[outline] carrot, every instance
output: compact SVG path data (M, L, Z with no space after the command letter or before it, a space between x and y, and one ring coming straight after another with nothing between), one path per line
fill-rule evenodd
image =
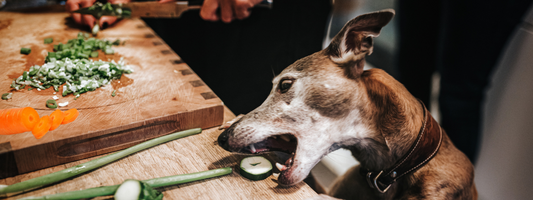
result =
M61 124L67 124L73 121L78 117L79 113L77 110L78 109L72 108L74 109L70 109L64 112L65 116Z
M63 121L65 117L65 115L61 110L57 109L51 115L50 113L50 118L52 122L51 126L49 130L51 131L56 129Z
M6 109L0 111L0 135L8 135L26 132L31 131L38 122L40 118L37 112L33 108L29 107L20 108Z
M52 122L49 116L43 116L42 118L41 116L39 123L33 128L32 133L33 134L35 138L39 139L43 137L49 130L52 124Z

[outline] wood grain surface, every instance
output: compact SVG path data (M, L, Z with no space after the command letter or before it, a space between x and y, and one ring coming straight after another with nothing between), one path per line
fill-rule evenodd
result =
M105 55L102 51L97 59L117 61L123 57L127 65L131 65L135 72L123 75L122 78L92 92L84 93L75 101L73 95L62 97L60 91L55 95L52 88L40 91L23 89L15 92L10 87L10 82L34 65L43 65L46 54L53 49L53 45L59 42L65 43L86 28L75 24L67 13L26 13L0 12L0 93L13 92L13 99L0 101L0 109L23 107L34 107L41 116L48 115L54 110L45 107L45 101L56 96L60 98L56 102L70 102L63 110L77 108L81 114L74 122L61 126L40 139L36 139L30 132L12 135L0 135L0 178L7 177L103 154L125 148L149 139L176 131L197 127L206 128L221 125L223 118L223 103L181 59L140 19L122 20L98 34L98 38L125 41L124 45L114 46L115 55ZM28 55L19 54L21 47L32 47L32 52ZM43 39L50 37L55 40L52 44L44 44ZM116 89L116 97L110 94Z
M296 200L308 198L317 194L307 185L303 182L295 186L287 188L279 187L275 175L259 181L251 181L239 175L236 167L244 156L230 153L218 146L216 142L218 136L222 131L217 128L212 128L201 131L202 133L173 141L142 151L88 173L47 187L8 197L7 200L16 199L31 196L39 196L95 187L119 184L126 179L136 179L143 180L166 176L202 171L231 166L235 170L231 175L173 186L156 188L164 193L164 199L215 199L230 200L234 199L253 200L281 199L290 200ZM97 157L86 159L28 173L5 179L0 179L0 184L8 185L58 171L92 160ZM267 154L266 157L273 162L285 162L274 154ZM225 122L235 117L229 109L225 108ZM94 199L112 199L111 195Z

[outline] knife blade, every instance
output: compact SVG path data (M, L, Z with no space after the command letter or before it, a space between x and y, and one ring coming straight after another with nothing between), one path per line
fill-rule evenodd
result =
M121 18L137 17L160 18L179 18L184 12L189 10L200 9L203 3L203 0L196 0L192 1L180 1L164 3L154 2L134 2L118 4L103 5L98 3L90 7L82 8L73 12L75 13L88 14L92 15L99 19L102 16L115 16ZM254 7L262 7L271 8L274 0L264 0Z

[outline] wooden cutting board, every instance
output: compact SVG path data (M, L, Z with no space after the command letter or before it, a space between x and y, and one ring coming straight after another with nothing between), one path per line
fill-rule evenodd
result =
M60 110L77 108L81 114L76 120L47 133L43 138L37 139L29 132L12 135L0 135L0 178L8 177L44 168L91 157L126 148L149 139L181 130L197 127L206 128L222 124L224 110L222 102L182 60L140 19L130 19L121 21L99 33L97 38L126 41L124 45L114 46L115 55L101 55L98 59L118 61L121 57L136 71L123 75L121 79L95 91L82 94L76 101L72 95L62 97L59 92L55 94L52 88L40 91L25 89L13 92L13 99L0 101L0 109L27 107L34 107L40 116L49 115L53 110L46 107L45 102L55 96L59 97L58 102L70 102ZM34 65L42 65L47 51L52 51L53 45L76 37L79 31L88 29L74 24L67 13L26 13L0 12L0 93L11 92L10 82ZM28 56L19 53L21 47L31 47L32 51ZM55 40L52 44L44 44L43 39L50 37ZM116 97L110 95L116 89Z

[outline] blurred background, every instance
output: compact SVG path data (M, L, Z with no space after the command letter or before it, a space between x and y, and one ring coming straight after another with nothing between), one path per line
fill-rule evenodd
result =
M498 63L491 74L489 84L482 107L481 136L478 156L475 162L475 179L480 199L484 200L517 199L531 199L533 192L529 187L533 185L533 181L530 177L529 169L533 168L533 74L533 6L522 16L522 20L509 37L498 59ZM323 42L324 47L328 45L332 37L351 19L361 14L389 8L397 9L399 1L389 0L364 0L342 1L336 0L328 24L325 29L326 35ZM367 57L367 68L382 68L396 78L400 75L396 63L398 53L398 23L396 17L382 30L380 37L375 39L373 54ZM352 157L349 151L341 149L328 155L311 171L321 184L327 188L331 185L335 178L345 173L347 169L357 164L356 160ZM66 1L54 0L0 0L0 11L30 8L40 6L61 5ZM431 95L429 109L438 122L440 117L438 102L440 76L438 72L432 75ZM505 7L505 2L500 6Z

